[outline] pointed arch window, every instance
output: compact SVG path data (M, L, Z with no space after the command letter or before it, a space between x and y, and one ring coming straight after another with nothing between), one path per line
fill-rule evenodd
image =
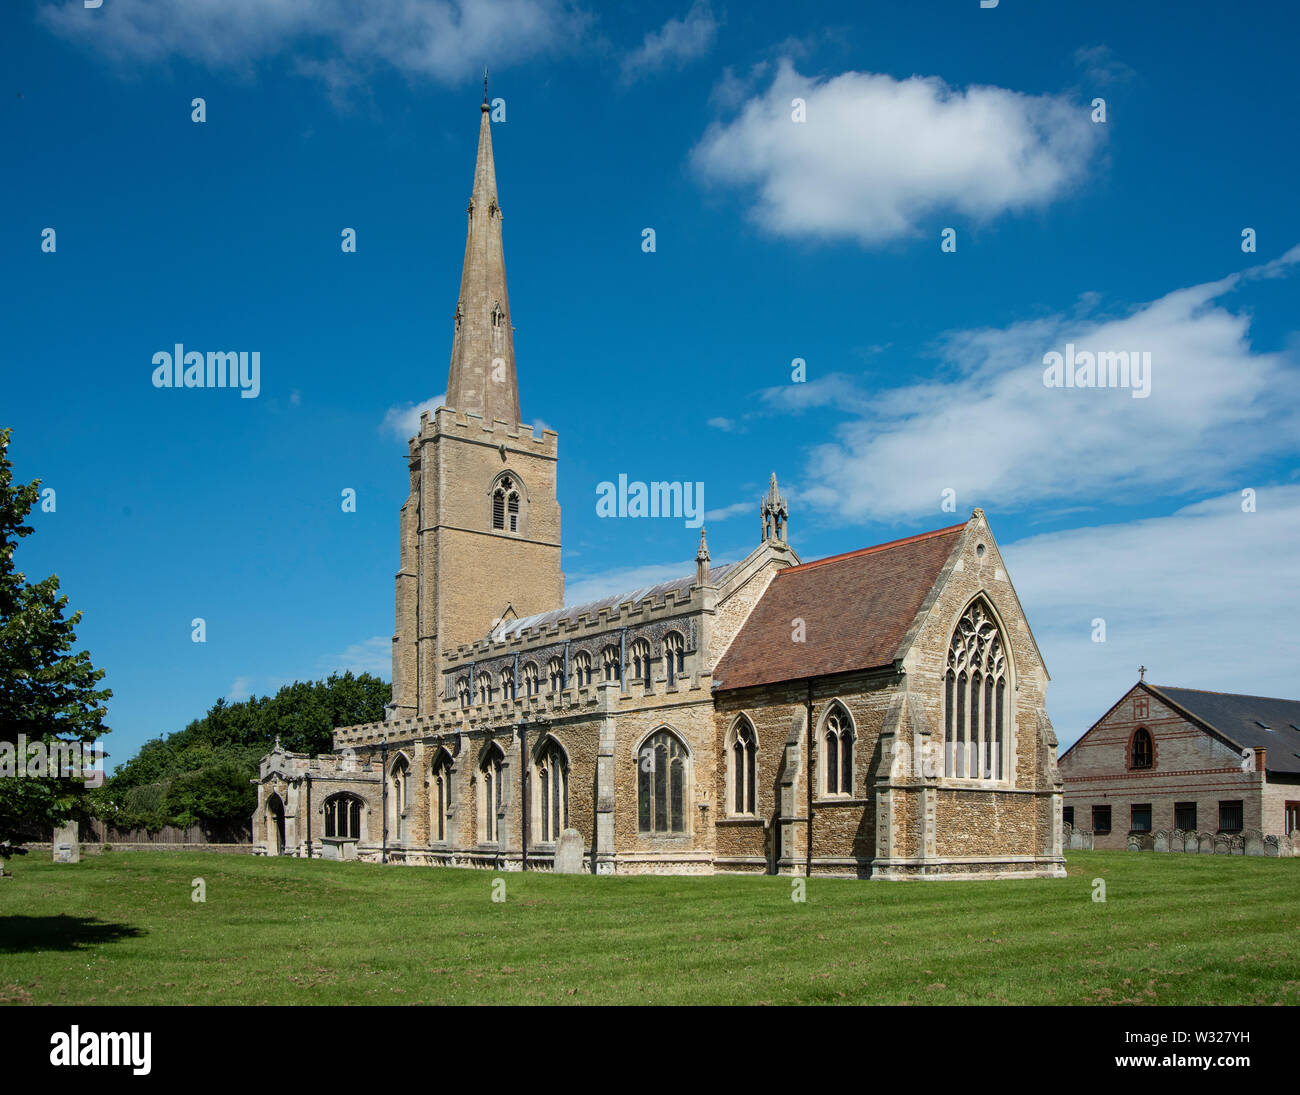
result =
M630 658L632 670L632 682L644 684L648 689L651 685L651 667L652 663L650 643L644 639L637 639L632 645L630 652Z
M728 766L728 796L730 813L734 816L753 816L756 812L756 736L752 725L748 719L742 718L736 723L731 732L727 758Z
M479 703L490 703L494 698L495 691L491 674L485 671L477 675L479 698Z
M1130 753L1130 769L1149 769L1153 767L1154 761L1154 744L1151 732L1144 727L1139 727L1133 735Z
M407 838L410 772L409 763L404 756L399 756L390 769L389 782L389 831L397 842L405 842Z
M642 746L637 758L638 772L638 826L641 833L651 834L685 833L687 829L686 802L689 755L684 744L671 730L663 729L652 735Z
M553 738L546 742L538 756L536 767L538 794L537 806L538 810L537 831L542 842L554 842L568 825L569 767L565 752Z
M576 684L580 687L586 687L592 683L593 675L593 663L591 654L585 651L579 651L573 659L573 665Z
M492 500L492 526L494 530L512 532L518 532L520 519L520 495L519 486L511 475L501 477L493 491Z
M471 691L468 676L462 676L456 679L456 691L459 705L462 709L470 706L471 698Z
M1005 779L1009 718L1007 707L1007 661L1003 637L989 606L981 600L975 600L955 626L949 645L944 685L944 772L947 777L993 781Z
M478 776L480 840L487 844L500 839L498 824L503 795L502 783L503 769L503 754L499 746L493 743L486 752L480 764Z
M854 733L851 720L842 706L835 704L826 716L822 733L822 792L828 796L851 795L853 787L854 765Z
M553 692L562 691L566 685L563 659L558 656L554 656L548 660L548 666L547 673L550 691Z
M620 658L620 649L616 646L610 645L603 648L601 655L603 680L607 682L622 682L622 670Z
M441 843L447 839L447 831L448 815L452 808L452 761L450 755L445 749L441 749L434 761L431 772L431 807L433 812L431 828L432 839Z
M537 664L531 661L524 664L523 672L525 695L531 697L538 695L540 689L539 670Z
M516 689L514 672L513 667L508 666L500 670L499 677L499 681L503 700L512 700L516 698Z
M664 638L664 644L665 667L667 678L667 684L674 685L684 670L685 641L682 635L675 631L669 631Z

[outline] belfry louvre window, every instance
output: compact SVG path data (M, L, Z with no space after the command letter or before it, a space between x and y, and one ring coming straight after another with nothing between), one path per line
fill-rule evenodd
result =
M1132 740L1130 764L1131 769L1148 769L1152 767L1154 753L1152 736L1148 730L1140 727L1135 732Z
M981 600L976 600L965 612L955 628L949 645L944 695L945 721L945 776L967 779L1000 780L1004 778L1005 756L1009 723L1006 692L1007 668L1003 639L990 610Z
M837 705L826 717L822 739L823 792L828 795L850 794L853 786L853 732L847 714Z
M537 763L537 775L540 839L544 842L553 842L558 840L559 835L568 824L568 765L562 749L555 740L546 743Z
M350 795L340 794L328 798L324 804L325 838L361 839L361 800Z
M643 745L638 756L638 826L641 833L686 833L686 778L687 752L682 742L671 732L665 729L654 734Z
M519 530L520 497L517 487L510 476L503 476L492 495L493 513L493 529L514 532Z

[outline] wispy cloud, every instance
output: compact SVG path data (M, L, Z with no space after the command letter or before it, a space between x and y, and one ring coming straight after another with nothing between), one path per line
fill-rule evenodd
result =
M854 420L839 427L833 441L812 450L805 500L853 520L908 518L937 511L942 491L954 490L961 510L977 505L998 508L1136 501L1158 491L1180 494L1195 489L1224 489L1254 461L1296 451L1300 441L1300 367L1285 353L1255 351L1250 340L1251 312L1245 307L1231 308L1223 299L1255 278L1281 276L1300 259L1300 247L1284 257L1220 280L1170 292L1117 318L1097 314L1095 301L1084 311L995 328L954 332L940 341L936 378L875 393ZM1128 389L1045 387L1043 356L1072 344L1086 350L1151 352L1150 396L1136 399ZM810 398L793 384L782 399Z
M352 644L340 653L322 656L318 663L318 669L325 674L337 672L370 673L385 679L389 679L392 668L392 637L380 635Z
M739 502L720 508L706 511L705 520L709 522L718 522L726 520L734 516L755 512L757 508L757 502Z
M696 565L693 557L686 561L668 564L650 564L611 570L602 573L571 577L566 580L565 595L565 605L576 606L610 596L640 589L694 573Z
M1138 677L1138 665L1149 666L1148 682L1213 690L1296 697L1296 665L1300 663L1300 632L1277 624L1300 614L1300 584L1294 580L1294 547L1300 540L1300 485L1259 487L1253 512L1244 512L1240 490L1187 506L1168 516L1036 536L1002 547L1007 566L1053 678L1048 691L1048 707L1063 748L1085 731ZM1092 641L1097 618L1105 621L1105 642Z
M442 393L434 397L420 402L393 406L387 410L379 428L381 432L394 436L406 442L419 431L419 424L422 413L426 411L431 412L445 404L446 394Z
M1135 70L1119 59L1110 47L1103 45L1079 48L1074 55L1075 62L1083 71L1086 78L1093 84L1100 87L1126 82L1134 78L1136 74Z
M768 232L786 237L849 238L868 246L915 233L939 214L984 220L1004 213L1046 205L1082 181L1105 128L1091 123L1084 105L1053 94L1033 96L997 87L952 88L936 77L895 78L880 74L851 71L823 81L804 76L783 59L767 91L749 98L734 119L712 125L692 153L693 164L704 180L753 193L750 215ZM806 122L792 121L792 101L798 97L806 103Z
M682 19L671 18L658 30L647 33L642 44L624 59L621 70L622 83L629 84L649 74L669 67L680 68L686 63L704 56L711 48L715 40L718 26L708 0L697 0Z

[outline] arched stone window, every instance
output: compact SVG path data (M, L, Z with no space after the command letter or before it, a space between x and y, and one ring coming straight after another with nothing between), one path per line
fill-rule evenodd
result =
M502 777L504 756L501 749L496 743L492 743L485 751L479 767L478 779L479 819L480 841L490 843L499 840L498 817L503 798Z
M648 689L651 685L651 668L652 664L651 649L649 642L644 639L638 639L633 642L630 651L630 659L632 671L631 681L644 684Z
M851 795L853 790L854 764L854 730L848 713L842 705L834 703L825 716L820 737L821 752L822 792L826 796Z
M1149 769L1153 767L1154 761L1154 744L1151 732L1144 727L1139 727L1133 734L1130 747L1130 769Z
M555 692L563 690L566 686L563 659L557 655L548 660L547 673L550 691Z
M548 737L537 754L536 767L536 832L541 842L555 842L568 823L569 768L567 757L557 741Z
M612 645L605 646L601 653L603 680L607 682L622 682L622 671L619 647Z
M516 533L520 531L520 515L521 497L519 485L513 476L508 474L500 477L492 491L492 526L494 530Z
M592 683L593 673L593 664L591 654L585 651L580 651L573 657L572 662L576 683L580 687L588 686Z
M456 690L459 706L466 709L470 705L471 699L471 694L468 676L462 676L456 679Z
M478 684L479 700L480 703L488 703L492 702L495 692L491 674L488 672L482 672L476 675Z
M540 687L539 672L537 664L533 662L526 662L523 668L523 672L525 695L529 697L538 695Z
M503 700L514 700L516 697L516 688L513 667L507 666L500 671L499 678L500 686Z
M947 777L998 781L1004 778L1010 723L1007 696L1007 661L1004 641L990 607L979 598L964 613L955 628L949 644L944 691L944 770Z
M323 802L324 822L324 837L331 838L361 840L362 800L348 793L339 793L329 797Z
M665 728L654 733L642 745L637 755L638 778L638 826L641 833L651 834L684 833L688 831L687 804L689 755L683 742L671 731Z
M728 810L732 816L753 816L756 812L756 736L752 725L747 718L742 717L733 725L726 742Z
M667 681L670 686L675 683L684 670L684 664L685 644L683 636L678 632L670 631L665 636L663 641Z
M432 840L443 843L447 838L448 816L452 808L452 759L448 751L444 748L439 750L432 764L430 786L431 790L430 801L432 813L430 831Z
M389 823L389 835L397 842L405 842L408 838L408 818L410 774L410 763L404 755L399 755L390 768L388 793Z

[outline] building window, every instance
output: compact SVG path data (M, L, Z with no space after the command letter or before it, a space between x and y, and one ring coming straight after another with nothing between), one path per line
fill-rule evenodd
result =
M1107 805L1101 806L1095 804L1092 808L1092 824L1093 832L1097 834L1108 834L1111 830L1111 807Z
M1073 827L1074 823L1074 811L1073 807L1063 807L1063 824Z
M1243 800L1219 800L1219 832L1240 832L1243 828Z
M507 667L500 670L499 679L503 700L514 700L516 697L516 690L513 667Z
M1194 832L1197 827L1197 802L1176 802L1174 812L1175 819L1174 823L1176 828L1185 832Z
M683 833L687 831L686 811L687 752L683 743L671 731L664 729L655 733L643 744L637 758L638 774L638 819L640 833Z
M389 779L389 832L397 842L404 842L407 838L407 829L409 797L409 763L404 756L399 756L391 767Z
M573 660L574 673L578 687L586 687L592 683L593 675L593 663L591 654L585 651L579 651Z
M479 703L491 703L494 697L494 689L491 676L489 672L482 672L477 675L479 698Z
M727 754L728 768L727 774L730 812L733 816L747 816L756 814L756 737L751 723L742 717L732 728Z
M674 631L668 633L664 639L664 650L667 681L669 685L674 685L684 670L684 663L685 645L683 637L680 633Z
M1154 743L1150 733L1145 727L1140 727L1134 732L1130 749L1130 769L1148 769L1153 766L1154 756Z
M452 763L450 755L445 749L440 749L433 764L431 774L431 804L433 812L431 831L432 838L436 841L441 842L446 840L447 822L448 815L452 807Z
M644 684L647 689L651 686L651 666L652 662L650 644L644 639L638 639L632 644L631 653L632 682Z
M538 666L532 662L527 662L523 668L523 674L525 690L525 696L532 697L538 695L540 686Z
M607 682L621 682L622 677L619 647L611 645L605 647L601 652L603 680Z
M358 798L347 794L335 794L324 801L324 834L326 838L333 838L359 840L361 836L362 801Z
M519 532L520 496L518 487L510 475L501 477L494 490L492 497L492 526L494 530L513 532Z
M480 839L486 844L500 839L498 828L498 817L502 802L502 780L503 754L499 746L493 743L486 752L479 768L479 805Z
M988 605L977 599L958 621L949 644L944 691L945 729L945 776L967 779L1002 780L1004 776L1006 745L1010 730L1006 696L1007 664L1003 639Z
M568 806L569 772L567 759L562 749L554 739L549 739L543 747L536 764L538 795L538 831L542 842L557 842L560 833L568 826Z
M1137 832L1150 832L1152 827L1152 808L1150 803L1143 804L1131 804L1131 820L1130 831Z
M1290 836L1300 829L1300 802L1290 801L1284 803L1284 835Z
M471 699L471 692L468 676L462 676L457 678L455 687L460 708L466 708L470 705Z
M547 672L550 691L555 692L563 690L565 686L564 662L562 658L556 656L549 659Z
M822 755L822 792L826 795L850 795L853 787L853 750L854 736L852 726L847 713L840 705L835 704L826 716L821 737Z

